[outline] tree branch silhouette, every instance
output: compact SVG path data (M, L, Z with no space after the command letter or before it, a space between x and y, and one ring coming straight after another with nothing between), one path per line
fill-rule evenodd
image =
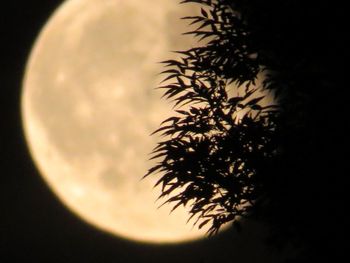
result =
M347 149L347 113L346 55L345 6L341 2L322 1L315 3L311 1L291 0L280 1L274 0L186 0L181 3L197 3L201 8L201 15L183 18L198 28L188 33L202 41L203 45L184 51L179 51L181 59L164 61L166 78L160 88L164 90L164 97L173 101L177 108L174 116L164 121L156 132L164 136L153 151L153 157L159 161L145 176L160 176L158 183L162 188L161 196L175 208L181 205L190 206L189 216L200 227L209 224L209 234L215 234L223 224L244 217L255 218L271 226L271 242L276 246L285 246L289 244L302 248L301 256L295 262L305 262L321 259L331 259L347 250L341 240L345 237L344 231L348 218L345 214L347 185L344 178L347 173L346 158L342 152ZM260 90L271 90L278 99L278 105L261 106ZM264 77L262 84L258 85L258 78L262 73ZM240 94L233 92L232 89L240 90Z
M154 150L152 159L162 159L145 176L160 172L162 176L156 185L162 185L162 197L170 196L165 203L174 203L173 210L182 205L190 205L190 219L195 218L195 224L199 223L199 229L210 222L209 234L216 233L223 224L249 214L260 194L259 170L261 165L273 156L276 149L272 139L276 128L277 105L260 106L259 102L265 97L256 95L258 90L268 87L265 81L265 87L254 85L259 72L263 71L256 62L256 57L249 47L249 33L239 15L229 5L219 1L185 1L181 3L196 2L207 5L207 10L201 7L201 15L182 18L190 21L192 25L197 25L196 30L187 33L207 42L202 46L179 52L181 59L163 61L167 69L161 73L168 75L164 78L165 85L158 87L165 90L164 97L173 101L177 109L178 116L165 120L159 129L154 132L166 137ZM243 96L230 96L230 89L236 89L244 85ZM234 82L238 87L227 85Z

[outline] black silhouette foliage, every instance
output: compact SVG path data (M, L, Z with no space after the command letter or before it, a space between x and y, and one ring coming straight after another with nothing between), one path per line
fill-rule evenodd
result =
M180 52L182 59L165 61L165 81L162 87L166 98L173 100L178 108L173 117L165 121L157 132L165 136L155 149L154 156L159 162L146 175L161 176L158 183L163 189L162 197L174 206L185 205L190 207L190 216L197 221L198 226L209 225L209 233L214 233L225 222L233 221L240 216L248 216L267 224L271 229L270 241L276 248L291 245L300 249L300 254L292 262L337 262L348 250L348 216L348 166L348 86L347 74L348 54L348 17L346 4L340 1L268 0L191 0L182 2L197 3L202 8L201 15L185 18L198 27L189 34L203 39L203 46ZM278 105L263 108L259 101L260 89L271 90L278 99ZM262 86L258 85L257 76L264 74ZM239 94L232 91L231 82L238 86Z
M156 132L167 138L154 149L152 159L161 158L158 164L149 170L146 176L155 173L163 174L155 186L161 185L162 189L161 197L168 197L165 203L172 203L175 210L179 205L190 206L190 219L195 218L195 224L198 223L200 228L209 223L209 234L216 233L223 224L248 214L260 195L259 169L269 159L274 156L276 147L271 139L276 128L275 118L279 108L275 105L261 106L259 103L265 96L257 96L257 90L265 88L255 85L258 73L262 71L256 61L256 56L249 47L249 33L242 22L239 14L222 1L183 1L183 3L196 2L207 6L208 8L201 8L201 15L182 18L198 26L196 30L186 33L207 41L205 45L184 51L178 51L182 58L163 62L167 69L161 73L167 74L164 80L165 85L158 87L165 90L164 97L173 101L178 115L165 120ZM244 85L243 95L232 96L229 89L236 89ZM233 82L237 86L228 86Z

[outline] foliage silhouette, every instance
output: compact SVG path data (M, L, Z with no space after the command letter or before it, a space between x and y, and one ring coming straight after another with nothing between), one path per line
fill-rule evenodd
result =
M224 223L248 214L253 204L259 196L260 186L258 178L259 166L274 155L275 147L271 141L276 127L274 120L278 106L274 105L262 106L258 104L265 96L255 96L259 87L254 85L258 72L262 70L256 62L254 54L249 53L247 37L248 33L239 16L228 6L218 2L200 1L210 6L209 12L201 8L201 16L183 17L198 26L196 30L188 32L201 40L209 39L205 45L185 51L179 51L182 59L163 61L168 69L162 72L166 74L165 85L158 87L165 90L164 97L174 100L175 106L182 108L175 111L178 115L165 120L160 128L154 132L168 137L154 149L152 159L162 157L161 161L148 172L146 176L153 173L162 172L162 176L156 185L162 184L162 197L170 195L165 203L174 203L174 209L181 205L190 204L190 219L196 218L195 223L199 222L199 228L210 222L209 234L216 233ZM245 86L243 96L229 96L229 89L235 89L227 84L232 82ZM185 104L190 106L184 110ZM241 117L240 112L246 112ZM174 194L181 187L181 191Z
M216 233L222 224L244 216L256 218L268 224L272 228L271 242L282 247L288 244L302 248L302 256L294 261L325 259L332 260L346 250L341 242L348 217L344 215L347 185L344 180L346 160L340 149L345 148L346 134L346 108L347 102L345 78L346 30L344 4L332 1L306 2L299 0L265 0L186 0L181 3L198 3L201 7L201 16L184 17L198 28L188 33L205 41L204 45L185 51L179 51L182 59L164 61L167 75L161 88L165 90L164 96L174 101L177 115L165 120L157 131L165 137L153 151L153 157L159 160L158 164L150 169L146 176L161 173L158 183L162 188L162 197L167 197L165 203L172 203L174 208L183 205L190 205L190 218L194 218L199 227L209 224L209 234ZM279 101L278 105L261 106L260 89L272 90ZM243 90L243 95L232 95L232 82ZM259 86L256 81L263 72L265 81ZM320 249L324 254L318 256Z

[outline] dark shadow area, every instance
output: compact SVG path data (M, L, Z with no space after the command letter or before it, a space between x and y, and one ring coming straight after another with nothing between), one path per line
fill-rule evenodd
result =
M251 32L253 46L259 55L258 62L274 72L270 80L274 87L284 92L283 109L278 141L282 152L266 171L265 180L270 201L268 207L262 207L259 215L266 219L275 231L271 240L276 246L291 243L306 249L292 262L314 262L320 260L335 262L347 254L347 231L349 218L346 214L346 194L348 187L346 161L348 125L347 94L348 88L345 69L347 59L345 5L339 1L238 1L236 8L241 11Z

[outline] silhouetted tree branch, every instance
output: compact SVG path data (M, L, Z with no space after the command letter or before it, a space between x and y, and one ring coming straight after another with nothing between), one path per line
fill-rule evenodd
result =
M190 218L194 218L199 227L210 224L209 234L216 233L222 224L246 215L258 219L268 224L272 229L271 241L274 245L302 247L302 256L295 261L331 258L345 250L341 241L346 223L345 200L347 185L344 180L346 160L340 149L346 149L346 108L347 103L345 73L346 38L344 5L331 1L316 2L296 0L279 1L275 0L186 0L181 3L195 2L201 6L201 15L185 18L198 27L189 33L205 42L202 46L179 52L181 59L164 61L166 77L161 87L166 98L173 100L177 108L175 115L164 121L156 133L162 134L164 138L153 151L153 157L159 161L146 175L157 174L161 176L157 184L162 186L162 197L167 197L165 203L172 203L174 208L184 204L190 207ZM261 90L270 90L278 99L278 105L261 106ZM258 86L257 78L262 75L265 80ZM318 257L318 249L325 251Z
M209 5L207 9L202 8L200 16L183 17L198 27L189 33L202 40L208 39L205 45L185 51L179 51L181 59L164 61L167 68L163 73L167 74L164 80L166 84L158 88L165 89L164 96L174 101L178 115L165 120L155 133L160 133L167 138L153 150L154 158L162 158L158 164L148 171L147 175L160 172L162 176L156 185L162 184L162 193L160 197L170 196L165 203L174 203L174 209L181 205L190 205L190 218L196 218L195 223L199 222L199 228L210 222L209 234L214 234L223 224L248 214L261 194L259 175L260 166L275 155L276 148L272 139L276 128L275 118L279 108L275 105L260 106L259 102L265 97L256 95L257 91L265 87L254 85L259 72L263 71L256 62L256 55L252 53L249 44L249 34L239 14L228 5L219 1L194 1ZM229 89L237 89L244 84L244 90L241 96L231 96ZM227 85L233 82L238 86Z

